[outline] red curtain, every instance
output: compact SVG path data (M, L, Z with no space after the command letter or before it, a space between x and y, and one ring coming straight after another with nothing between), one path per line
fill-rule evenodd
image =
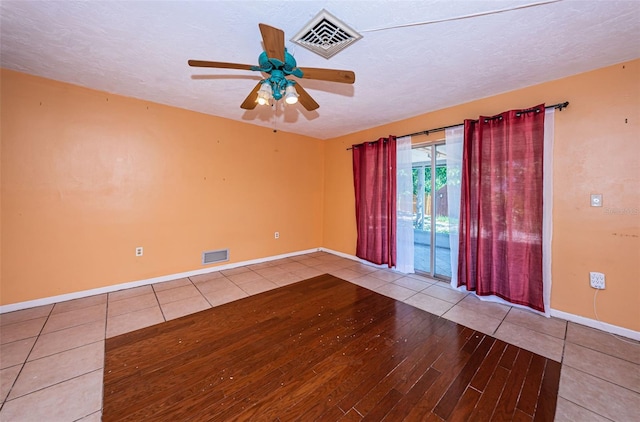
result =
M465 125L461 197L458 284L480 296L495 295L513 303L527 306L544 313L542 266L543 159L545 105L540 105L531 109L509 111L493 117L480 117L479 121L466 120Z
M353 168L356 210L357 239L356 256L377 264L387 264L389 268L395 266L396 262L396 138L391 136L387 138L382 138L375 142L368 142L353 146Z

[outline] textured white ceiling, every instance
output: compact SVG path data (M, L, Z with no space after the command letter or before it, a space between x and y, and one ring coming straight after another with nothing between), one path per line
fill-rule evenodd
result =
M447 107L640 57L640 1L584 1L566 0L507 12L445 22L374 31L368 30L457 17L535 3L545 0L456 1L444 0L398 1L55 1L0 1L1 48L0 63L2 67L83 86L260 125L326 139ZM192 68L186 64L189 59L255 64L262 49L258 22L284 29L286 45L300 66L354 70L357 76L354 86L302 79L303 86L321 106L311 113L298 105L279 108L259 107L252 111L241 110L240 104L262 76L256 71ZM288 41L324 7L365 37L328 60Z

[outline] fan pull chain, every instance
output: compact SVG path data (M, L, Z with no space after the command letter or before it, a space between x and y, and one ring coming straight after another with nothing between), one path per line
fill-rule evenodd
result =
M275 102L272 103L272 108L274 109L273 118L273 133L277 133L277 122L278 106L278 102L273 101Z

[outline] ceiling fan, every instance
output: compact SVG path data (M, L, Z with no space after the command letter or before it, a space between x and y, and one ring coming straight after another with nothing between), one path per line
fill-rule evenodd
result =
M259 26L265 49L258 58L258 66L242 64L195 60L189 60L188 65L195 67L201 67L237 69L263 72L269 76L258 83L242 103L240 108L252 110L259 104L269 104L271 99L278 100L284 98L288 104L294 104L299 100L303 107L310 111L317 109L319 105L302 87L299 82L288 77L294 77L304 79L313 79L334 82L353 84L355 80L355 75L353 71L331 69L298 67L294 57L288 53L284 45L284 31L261 23Z

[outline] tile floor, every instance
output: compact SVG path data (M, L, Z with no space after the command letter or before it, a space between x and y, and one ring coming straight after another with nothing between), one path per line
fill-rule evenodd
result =
M554 318L548 319L526 311L480 300L449 288L448 284L415 275L405 275L359 263L324 252L309 254L104 294L0 315L0 421L97 421L101 420L102 380L105 339L325 273L333 275L516 345L562 363L556 421L636 421L640 410L640 344L624 342L607 333Z

